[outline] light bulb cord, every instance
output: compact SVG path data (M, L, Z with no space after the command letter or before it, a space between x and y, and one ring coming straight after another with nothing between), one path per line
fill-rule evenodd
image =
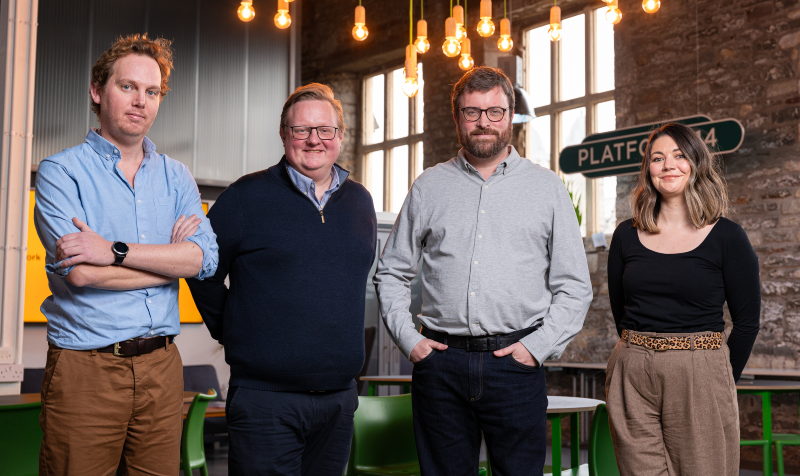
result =
M361 6L361 0L359 0L359 6Z
M504 0L504 18L507 18L507 9L506 0Z
M409 15L409 45L413 45L413 0L410 0Z
M423 0L420 0L421 5L420 10L421 21L423 18L424 20L424 5Z
M453 15L453 2L454 1L450 0L450 17L454 16Z

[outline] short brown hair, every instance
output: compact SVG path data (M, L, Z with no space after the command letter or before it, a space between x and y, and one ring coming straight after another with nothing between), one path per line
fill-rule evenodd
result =
M169 89L168 84L170 74L173 67L173 53L170 40L159 38L154 40L147 37L146 34L135 34L118 38L114 44L98 58L91 71L91 83L100 89L104 89L112 72L114 66L117 60L130 54L137 54L147 56L155 60L158 64L161 74L161 89L160 94L163 99ZM101 106L93 101L90 94L90 102L92 109L99 119L101 110Z
M337 116L337 123L341 134L344 134L346 126L344 122L343 109L339 100L335 99L333 91L329 86L318 83L310 83L310 84L298 87L287 99L282 110L280 123L281 127L287 126L286 121L286 117L290 108L295 104L302 101L317 100L328 102L333 108Z
M692 221L696 228L715 223L719 218L727 215L729 204L726 184L720 169L718 157L713 155L701 138L689 127L676 123L668 123L656 130L650 135L636 186L630 196L634 227L652 233L661 232L656 225L661 203L661 196L655 188L649 173L649 166L654 142L660 137L667 136L672 138L691 166L690 176L684 192Z
M454 87L451 98L453 114L457 118L460 98L466 90L467 93L476 91L483 92L487 92L498 86L502 88L507 97L510 110L513 114L515 107L515 97L512 83L501 69L484 66L480 66L474 68L463 75Z

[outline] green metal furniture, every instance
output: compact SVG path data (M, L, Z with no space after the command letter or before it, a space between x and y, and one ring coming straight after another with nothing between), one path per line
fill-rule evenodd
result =
M207 394L198 394L194 396L183 424L183 429L181 445L181 468L185 476L192 476L192 469L200 469L201 476L208 476L208 470L205 457L203 436L203 432L206 410L210 401L214 400L218 393L213 389L209 389Z
M38 475L39 454L43 435L39 422L39 417L41 410L41 401L30 402L0 406L0 430L0 472L5 476L34 476Z
M772 462L771 445L775 443L777 454L778 476L784 476L784 470L782 450L785 445L800 445L800 435L790 434L778 434L772 432L771 397L778 394L800 393L800 381L741 380L737 385L737 393L741 395L761 396L762 408L763 434L761 439L753 440L740 440L740 446L761 446L763 457L763 475L768 476L773 474Z
M578 445L575 437L571 438L572 468L561 471L560 476L620 476L617 465L611 437L607 410L605 404L601 404L596 407L589 434L589 465L578 465L575 455ZM575 426L572 431L575 434ZM553 468L557 467L554 462Z
M354 417L354 432L349 460L346 470L346 476L362 476L419 475L420 471L414 435L411 394L385 397L359 396L359 406ZM480 468L479 475L487 476L485 468Z
M575 397L548 396L547 418L551 423L552 443L551 447L552 455L551 462L554 475L563 470L562 464L561 441L562 436L561 427L561 421L569 416L570 424L570 468L579 469L579 450L580 436L579 413L586 411L593 411L603 402L599 400Z
M377 396L377 387L382 386L402 386L404 394L410 393L412 379L412 375L394 375L392 376L364 376L360 377L360 380L367 383L368 387L368 396Z

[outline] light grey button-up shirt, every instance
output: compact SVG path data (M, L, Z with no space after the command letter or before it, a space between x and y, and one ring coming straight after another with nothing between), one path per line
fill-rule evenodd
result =
M520 341L539 362L560 357L565 347L580 330L592 298L591 282L579 227L572 203L564 185L556 174L521 157L510 145L510 155L487 180L464 159L462 151L456 158L428 169L416 179L405 201L381 256L374 281L379 295L382 315L388 331L406 356L424 338L414 326L410 312L410 282L417 273L419 260L422 255L422 311L418 318L425 327L452 335L475 336L504 334L530 327L541 321L543 326Z

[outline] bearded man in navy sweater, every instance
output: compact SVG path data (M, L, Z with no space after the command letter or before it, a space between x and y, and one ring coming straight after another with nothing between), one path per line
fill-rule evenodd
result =
M354 378L362 368L365 356L363 328L367 277L375 256L377 224L372 198L363 186L347 178L349 173L336 164L345 131L342 108L327 85L311 84L298 88L285 102L281 115L280 135L286 152L278 165L244 176L226 188L208 214L219 244L219 265L213 278L188 281L191 292L211 335L223 345L231 373L226 409L230 436L229 467L230 475L342 475L348 458L358 398ZM223 283L229 276L230 288Z

